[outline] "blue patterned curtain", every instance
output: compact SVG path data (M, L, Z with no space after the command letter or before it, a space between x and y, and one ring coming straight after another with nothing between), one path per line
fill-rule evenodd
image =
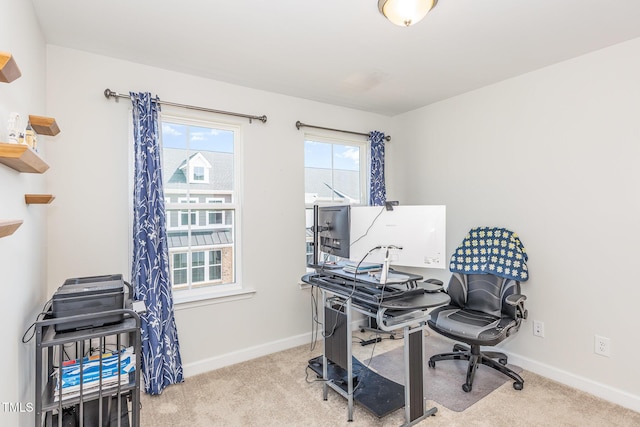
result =
M384 142L385 134L378 131L372 131L370 134L371 158L370 193L370 200L369 204L372 206L381 206L385 204L386 200L386 190L384 168L385 147Z
M169 268L162 175L161 170L161 152L159 139L158 120L159 103L148 93L130 93L133 106L134 147L135 157L134 196L133 250L132 280L135 300L145 300L147 311L141 316L142 356L142 374L145 385L145 391L150 394L160 394L166 386L183 381L183 373L173 309L173 302Z

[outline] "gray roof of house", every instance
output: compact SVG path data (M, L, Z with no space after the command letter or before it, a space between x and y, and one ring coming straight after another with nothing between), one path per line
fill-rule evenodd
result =
M313 168L306 167L305 170L305 193L317 194L321 198L327 198L333 195L335 200L340 197L336 194L334 194L330 187L329 187L333 181L333 188L339 192L346 194L350 198L358 200L359 196L358 190L359 188L359 172L356 171L333 169L333 178L331 169Z
M180 232L168 231L167 234L169 248L183 247L192 246L190 247L221 245L233 243L233 238L231 230L227 229L222 230L192 231L191 234L191 239L189 239L187 231L178 231Z

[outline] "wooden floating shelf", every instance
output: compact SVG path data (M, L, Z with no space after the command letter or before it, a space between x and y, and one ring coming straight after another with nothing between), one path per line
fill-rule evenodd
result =
M48 194L25 194L25 203L28 204L48 204L52 202L55 198L55 196Z
M0 162L12 168L17 171L27 173L44 173L50 166L34 151L24 144L0 143Z
M22 225L23 221L21 220L0 220L0 238L5 237L11 235Z
M10 53L6 52L0 52L0 82L9 83L21 76L21 73L13 57Z
M60 130L54 118L33 115L29 115L29 121L34 131L38 134L43 135L54 136L58 134Z

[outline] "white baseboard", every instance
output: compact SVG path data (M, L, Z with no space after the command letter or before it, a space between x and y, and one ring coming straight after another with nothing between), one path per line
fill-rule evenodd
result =
M300 335L255 346L233 352L185 364L183 364L183 373L185 377L189 377L217 369L253 359L302 345L311 343L311 333L306 333Z
M525 357L509 352L505 352L509 358L509 363L519 366L526 370L574 388L640 413L640 396L629 393L592 380Z

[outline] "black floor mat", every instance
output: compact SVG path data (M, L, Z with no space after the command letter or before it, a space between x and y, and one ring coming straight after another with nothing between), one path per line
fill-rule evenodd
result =
M369 369L354 357L352 359L352 368L354 376L354 401L365 408L378 417L381 418L403 407L404 407L404 386L386 378ZM347 380L347 370L329 361L327 368L327 376L346 393L348 387ZM308 361L309 367L320 377L322 377L323 368L322 363L322 356L319 356Z

